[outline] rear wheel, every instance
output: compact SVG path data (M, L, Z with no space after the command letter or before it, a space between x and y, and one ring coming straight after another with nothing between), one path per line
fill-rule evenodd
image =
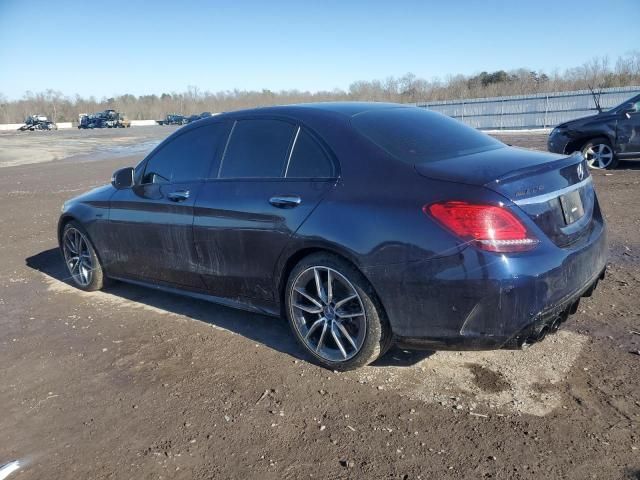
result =
M605 138L596 138L588 141L582 148L582 152L590 168L599 169L612 169L616 167L618 162L610 142Z
M369 364L384 354L389 347L392 339L391 331L378 298L368 282L357 269L339 257L328 254L314 254L300 261L290 274L285 293L287 316L291 327L298 341L315 361L325 367L338 370L350 370Z
M86 291L93 291L101 289L104 286L106 278L99 260L95 251L84 229L76 221L71 221L65 225L62 236L62 249L65 262L71 278L75 286Z

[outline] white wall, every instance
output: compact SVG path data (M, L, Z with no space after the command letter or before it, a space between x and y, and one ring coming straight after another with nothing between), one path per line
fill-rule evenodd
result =
M14 130L18 130L22 125L23 127L24 123L20 123L16 124L0 124L0 130L10 130L8 131ZM62 122L57 124L58 129L68 129L72 128L72 122Z
M142 126L152 126L157 125L157 120L131 120L131 127ZM16 130L25 124L21 123L16 124L0 124L0 130ZM70 122L60 122L62 123L57 123L58 129L67 129L74 128L77 124Z
M131 120L131 126L146 126L157 125L157 124L156 120Z
M16 130L21 127L25 123L21 123L17 124L0 124L0 130Z

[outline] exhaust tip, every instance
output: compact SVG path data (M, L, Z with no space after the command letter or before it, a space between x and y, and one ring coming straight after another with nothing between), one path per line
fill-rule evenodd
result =
M546 336L548 332L549 334L549 328L548 326L544 326L540 331L537 336L536 342L537 341L542 341Z
M585 298L591 297L593 293L596 288L599 281L599 279L597 279L582 295L582 297L587 297Z
M569 308L569 314L573 315L574 314L576 313L579 307L580 299L577 299Z

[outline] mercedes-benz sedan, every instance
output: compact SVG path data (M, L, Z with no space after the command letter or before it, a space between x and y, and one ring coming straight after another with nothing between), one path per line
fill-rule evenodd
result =
M577 307L580 297L590 294L604 274L606 259L606 230L589 171L582 156L555 155L510 147L450 118L421 108L375 103L332 103L274 107L228 113L195 122L170 135L137 166L116 171L110 183L66 202L59 221L59 243L72 278L79 289L97 290L110 278L144 284L274 316L286 316L298 341L315 361L329 368L348 369L371 363L395 343L418 348L441 349L519 348L554 332Z

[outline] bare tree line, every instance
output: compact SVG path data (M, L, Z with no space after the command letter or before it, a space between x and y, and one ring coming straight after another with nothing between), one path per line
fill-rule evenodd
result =
M580 66L550 73L520 69L510 71L482 72L474 76L456 75L444 79L425 80L409 72L398 78L389 76L386 80L356 81L346 91L341 89L315 92L295 90L272 91L264 89L260 91L235 90L215 92L205 91L190 85L186 91L137 96L126 94L98 100L94 97L84 98L78 95L71 97L50 89L38 93L28 92L21 99L9 100L0 93L0 123L21 123L30 114L44 114L55 122L77 121L79 113L92 113L110 108L127 113L130 119L161 119L168 113L176 112L188 115L205 111L220 112L267 105L328 101L384 101L406 103L564 91L640 85L640 51L635 51L618 58L614 65L607 57L597 57Z

